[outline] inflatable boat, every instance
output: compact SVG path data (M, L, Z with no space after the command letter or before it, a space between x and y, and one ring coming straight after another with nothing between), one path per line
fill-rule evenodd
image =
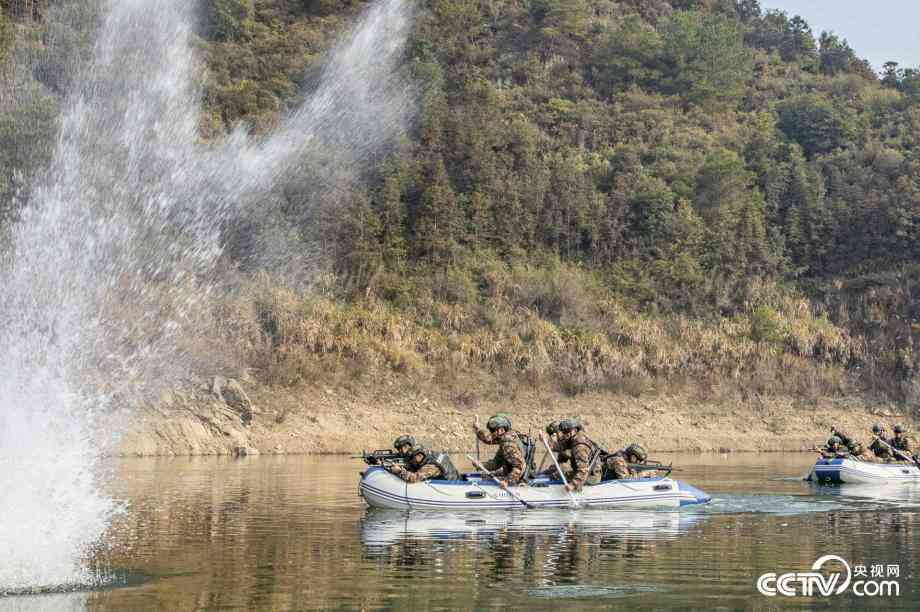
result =
M897 463L878 463L862 461L849 458L820 458L813 467L811 478L819 483L874 484L901 482L920 482L920 468L915 464L903 462Z
M510 492L500 488L494 480L477 474L467 474L462 481L433 480L417 483L407 483L380 467L371 467L362 473L359 489L361 495L371 507L405 510L476 510L536 508L586 508L609 507L640 508L677 508L687 505L707 503L712 499L709 495L685 483L666 477L613 480L586 487L580 492L569 495L561 482L543 478L531 480L527 486L513 487Z

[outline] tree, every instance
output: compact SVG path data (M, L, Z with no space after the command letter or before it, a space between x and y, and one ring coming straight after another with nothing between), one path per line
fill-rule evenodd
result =
M385 169L383 182L375 198L376 212L380 225L380 237L381 255L388 266L395 268L400 268L407 255L405 232L405 226L407 218L406 204L402 199L405 179L403 168L394 163Z
M740 206L750 196L751 175L746 169L742 160L735 152L725 149L719 149L707 157L697 176L695 194L695 205L702 218L711 224L715 223L723 212Z
M435 153L427 164L422 179L424 185L415 224L415 236L418 255L435 264L449 263L455 256L462 233L464 218L451 185L442 156Z
M744 46L741 32L736 22L720 15L704 15L700 13L682 11L674 14L664 26L665 55L673 91L683 93L688 101L705 105L731 105L739 99L746 83L752 76L753 64L751 55Z
M220 41L232 41L240 39L248 30L254 15L254 0L209 0L204 3L206 31L212 39Z
M613 93L618 89L628 87L632 85L651 86L657 85L661 77L661 63L664 44L660 33L645 22L637 15L629 15L618 27L611 31L602 44L598 46L594 54L592 67L596 86L608 95Z
M380 266L382 262L379 238L381 227L380 219L371 205L370 199L366 193L359 192L352 194L348 205L343 212L342 220L339 226L335 243L337 250L337 261L339 269L352 276L359 285L364 285Z
M832 76L837 74L851 71L852 65L859 60L846 40L842 40L832 33L828 32L822 32L819 41L820 46L819 57L819 67L822 73Z
M895 89L899 88L900 84L901 76L898 62L894 61L887 61L883 66L881 83L887 87Z
M832 151L849 143L855 137L855 128L854 121L848 113L826 98L818 95L805 95L777 105L780 130L791 140L800 144L809 157Z
M740 20L745 23L748 23L762 16L762 8L759 0L736 0L735 5L736 12Z

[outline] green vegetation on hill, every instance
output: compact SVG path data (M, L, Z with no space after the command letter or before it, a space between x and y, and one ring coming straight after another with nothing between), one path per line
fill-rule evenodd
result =
M887 64L879 75L836 33L814 33L802 18L763 9L756 0L421 0L404 70L419 84L421 117L406 142L394 149L361 190L335 194L335 214L278 213L300 228L306 251L315 235L335 236L327 264L335 276L324 299L288 297L285 317L299 326L319 325L336 339L320 340L301 331L269 344L275 356L259 362L263 372L300 360L281 380L299 380L308 360L333 352L400 371L440 371L455 364L492 371L510 366L534 380L551 380L567 389L612 388L625 378L724 377L763 392L795 390L778 373L797 368L829 392L843 391L842 378L907 399L914 374L913 298L881 299L876 286L903 296L904 274L920 257L920 70ZM216 139L242 123L256 134L269 130L321 70L323 52L368 3L361 0L205 0L200 46L207 65L202 138ZM21 109L0 108L0 211L15 216L10 197L14 177L33 171L42 138L16 139ZM24 29L42 30L42 21L12 14L8 0L0 4ZM36 73L37 86L55 95L55 86ZM365 339L358 350L345 329ZM230 250L245 265L246 249ZM869 273L889 280L865 283Z

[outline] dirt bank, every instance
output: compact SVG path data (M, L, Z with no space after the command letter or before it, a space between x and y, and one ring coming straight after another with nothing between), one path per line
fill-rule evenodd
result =
M485 418L497 411L510 412L516 429L536 431L551 420L570 415L581 416L593 438L615 448L636 440L655 451L803 451L827 437L830 423L838 423L856 436L866 439L873 422L913 424L891 405L868 405L858 398L828 399L807 402L785 397L701 401L688 397L662 396L646 398L604 394L586 394L571 398L559 394L519 393L513 402L484 401L462 406L445 398L402 390L396 385L365 391L347 391L329 388L278 389L243 383L245 398L216 389L213 381L201 381L138 410L119 447L124 455L194 455L252 453L346 453L388 447L396 436L409 431L429 446L459 451L475 447L470 425L476 413Z

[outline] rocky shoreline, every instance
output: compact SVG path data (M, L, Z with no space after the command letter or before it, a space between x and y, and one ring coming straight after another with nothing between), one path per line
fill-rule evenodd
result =
M806 403L796 398L776 397L705 401L688 396L631 397L627 395L585 394L573 397L550 393L519 394L513 402L484 401L469 405L387 384L371 391L308 387L296 389L270 387L217 377L163 395L159 400L135 411L117 449L121 456L242 455L265 454L339 454L388 447L396 436L410 431L429 446L455 451L469 451L475 444L470 426L476 413L484 417L500 410L511 414L516 429L535 432L551 420L570 415L580 415L593 438L614 448L635 440L658 452L802 452L827 438L830 424L837 423L858 437L867 437L873 422L914 424L909 417L890 404L868 405L860 398L828 398Z

